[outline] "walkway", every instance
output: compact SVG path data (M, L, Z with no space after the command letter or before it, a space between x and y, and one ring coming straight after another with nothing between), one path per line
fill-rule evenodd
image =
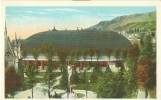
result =
M36 83L35 87L34 85L34 90L33 97L36 98L48 98L48 93L47 92L48 88L46 84L44 83ZM15 96L15 98L26 98L31 97L32 93L31 95L31 89L27 89L29 90L21 91L17 92ZM88 98L92 99L97 98L97 96L94 92L90 91L88 91ZM51 95L53 95L56 93L54 92L59 93L65 93L65 90L59 89L54 89L51 93ZM59 85L60 83L61 76L57 76L59 77L56 77L56 81L57 80L53 86ZM84 90L80 90L74 89L73 91L76 93L81 93L85 95L86 93L86 91Z

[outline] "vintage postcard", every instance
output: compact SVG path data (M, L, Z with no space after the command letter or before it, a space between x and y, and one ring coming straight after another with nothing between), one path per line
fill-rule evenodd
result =
M48 99L53 98L68 99L146 99L158 99L157 95L159 86L157 84L158 80L157 71L157 48L158 43L157 40L159 36L157 30L158 24L159 8L157 3L151 4L150 2L145 6L139 3L129 3L129 5L125 5L124 3L116 5L114 1L111 5L106 2L99 2L96 6L92 1L87 4L84 2L67 4L64 2L58 2L58 4L44 3L33 4L30 2L23 4L17 5L15 1L13 4L5 1L2 7L3 20L2 24L3 28L4 50L4 78L4 99L26 99L30 98L37 99Z

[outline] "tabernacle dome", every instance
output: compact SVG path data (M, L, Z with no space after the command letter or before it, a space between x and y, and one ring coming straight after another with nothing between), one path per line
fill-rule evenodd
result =
M37 33L29 37L22 42L22 47L30 50L37 47L41 46L43 44L49 43L53 45L54 49L58 49L63 48L72 49L76 48L80 50L91 47L94 48L100 48L98 49L103 50L106 48L115 49L113 48L121 49L126 47L132 43L126 38L120 34L118 34L118 33L106 30L64 30L56 31L58 30L53 30L51 31L46 31Z

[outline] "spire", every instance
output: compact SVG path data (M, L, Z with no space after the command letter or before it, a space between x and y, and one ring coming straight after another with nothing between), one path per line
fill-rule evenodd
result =
M17 42L17 36L15 31L15 39Z
M54 25L54 29L51 31L57 31Z
M7 31L6 20L5 23L5 33L7 36Z

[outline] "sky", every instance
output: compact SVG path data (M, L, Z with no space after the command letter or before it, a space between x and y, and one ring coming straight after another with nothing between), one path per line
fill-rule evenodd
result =
M156 11L156 7L151 6L137 7L117 7L111 6L113 7L103 6L92 6L94 7L88 6L67 6L69 7L63 6L53 6L55 7L49 6L33 6L35 7L29 6L9 6L5 8L6 12L6 23L8 34L8 36L12 39L14 39L16 33L20 38L25 39L30 36L39 32L45 31L52 30L54 26L55 26L57 30L64 30L66 29L71 30L75 30L78 28L77 27L85 29L98 23L101 21L104 21L111 20L119 16L136 14L149 12Z

